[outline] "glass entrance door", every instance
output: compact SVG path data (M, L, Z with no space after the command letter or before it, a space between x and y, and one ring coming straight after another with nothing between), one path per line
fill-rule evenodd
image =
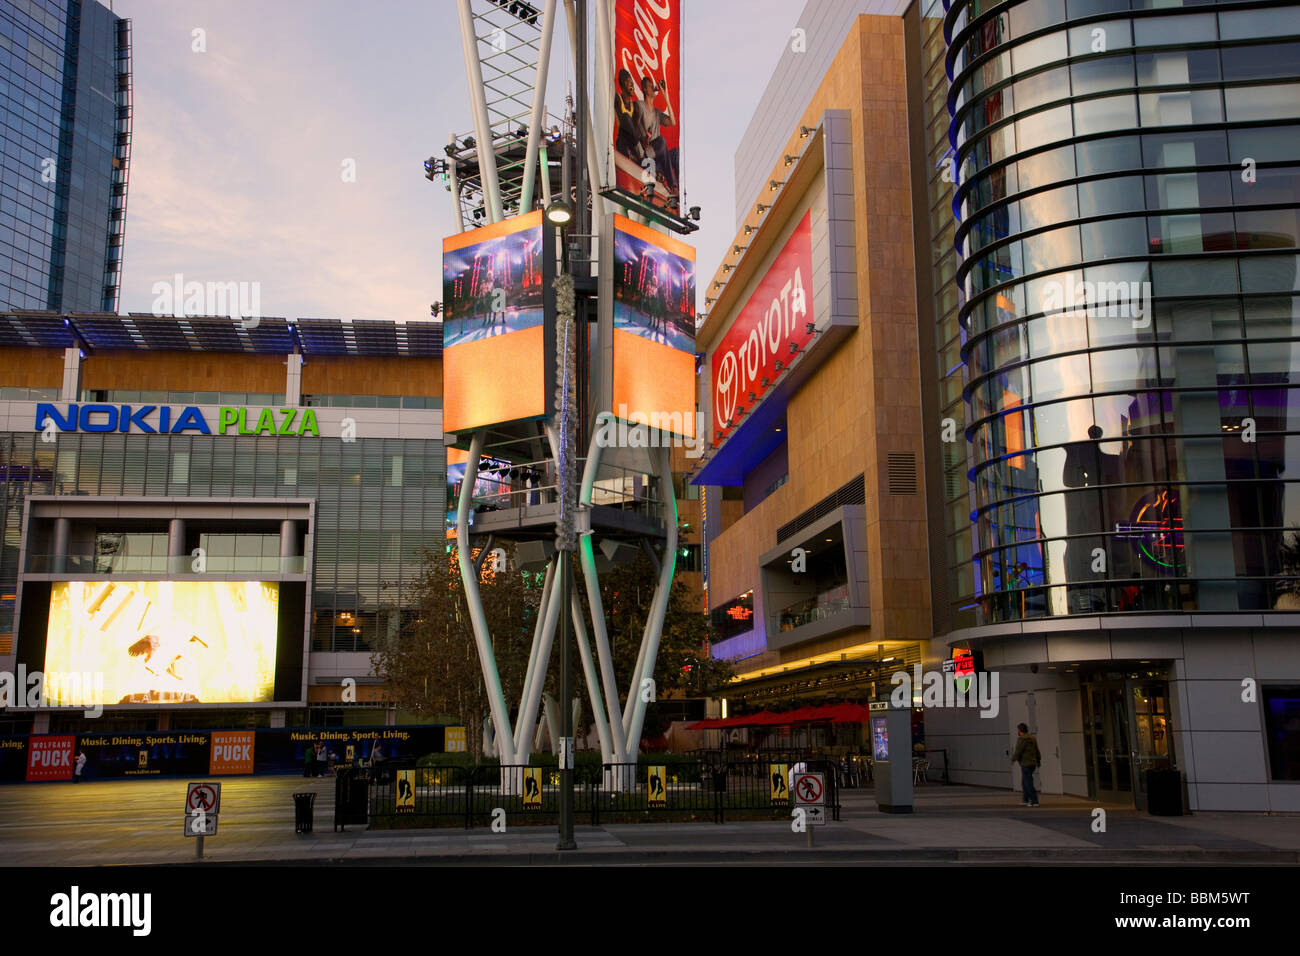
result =
M1174 765L1168 691L1168 682L1163 680L1130 680L1126 681L1127 695L1132 705L1134 754L1133 759L1137 809L1146 809L1145 771L1152 769L1169 769Z
M1133 754L1130 745L1130 726L1124 680L1089 683L1083 684L1085 748L1089 767L1090 795L1101 802L1134 803Z

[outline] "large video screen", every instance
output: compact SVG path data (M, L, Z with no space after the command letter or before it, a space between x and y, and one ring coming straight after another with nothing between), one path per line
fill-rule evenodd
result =
M546 411L545 313L547 268L542 213L537 211L446 238L443 245L444 373L444 431L452 433L496 424L542 417Z
M103 675L103 704L246 703L274 701L279 599L279 585L273 582L199 581L55 581L51 587L45 666L47 673ZM58 700L59 683L47 682L51 705L70 705L82 701Z
M675 239L615 214L614 218L614 323L612 412L621 419L647 421L652 427L687 436L695 436L695 306L696 284L695 249Z

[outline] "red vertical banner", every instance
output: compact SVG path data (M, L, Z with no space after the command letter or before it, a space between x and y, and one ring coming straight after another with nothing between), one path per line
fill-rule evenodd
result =
M614 22L614 83L613 182L616 187L674 213L679 213L681 128L680 103L681 82L680 51L681 0L616 0Z

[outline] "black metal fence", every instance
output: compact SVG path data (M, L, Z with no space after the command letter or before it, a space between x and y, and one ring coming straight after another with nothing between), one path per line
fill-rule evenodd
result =
M723 823L729 818L787 818L797 803L790 791L792 767L801 762L797 759L765 763L754 761L725 762L701 760L638 764L585 765L576 767L573 795L575 820L592 824L673 819ZM554 765L420 767L411 762L389 761L369 779L368 808L370 823L388 827L489 826L498 821L511 825L557 823L559 818L560 772ZM804 770L824 774L823 806L835 821L840 815L838 767L830 761L802 760Z

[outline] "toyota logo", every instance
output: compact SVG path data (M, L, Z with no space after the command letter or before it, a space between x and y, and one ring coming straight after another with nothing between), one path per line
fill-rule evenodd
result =
M738 362L734 351L729 351L723 357L718 373L715 398L715 405L719 427L725 427L731 420L736 408L739 389L739 375Z

